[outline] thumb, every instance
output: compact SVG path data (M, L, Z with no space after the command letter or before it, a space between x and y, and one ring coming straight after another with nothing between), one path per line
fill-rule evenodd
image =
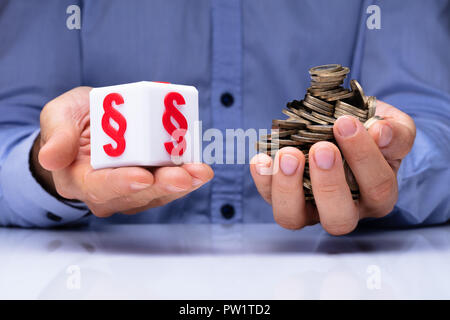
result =
M84 87L79 87L69 91L49 102L44 108L41 113L41 147L39 153L39 162L44 169L51 171L62 169L70 165L77 156L79 148L81 134L89 122L89 92L92 88Z

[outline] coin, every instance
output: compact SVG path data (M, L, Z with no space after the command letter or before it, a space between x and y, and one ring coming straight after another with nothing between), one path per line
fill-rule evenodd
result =
M335 86L339 86L343 84L343 79L341 78L336 80L334 79L333 79L330 81L310 81L311 87L326 87ZM328 79L324 78L326 79L324 80L330 80ZM324 79L323 77L322 79Z
M352 97L355 94L352 92L342 92L342 93L335 95L332 96L325 99L325 100L329 102L338 100Z
M328 123L313 116L309 113L303 110L299 110L298 113L301 117L316 123L325 125L328 124Z
M298 135L292 135L291 138L293 140L306 143L310 143L312 144L318 142L323 140L320 138L305 137Z
M307 130L299 130L298 133L299 136L306 137L316 138L320 138L325 140L334 138L334 135L329 133L321 133L311 132Z
M325 95L325 96L337 93L343 91L341 90L345 90L342 87L338 86L337 87L325 88L315 88L311 87L307 89L307 92L315 96L319 96L322 98L321 96Z
M346 77L346 75L336 75L338 76L329 75L325 77L318 75L312 75L311 78L311 82L328 82L337 81L335 82L341 81L343 82Z
M341 95L350 91L339 86L339 88L331 90L325 91L324 91L317 93L311 92L320 98L323 99L329 98L329 97L337 95Z
M344 81L351 69L338 64L329 64L315 67L309 70L311 81L303 100L297 99L288 102L282 111L288 118L284 120L272 120L272 126L273 130L269 135L261 135L257 148L273 158L280 148L289 146L300 150L305 156L305 166L303 176L303 189L306 201L314 201L310 177L309 162L309 149L315 142L326 141L337 144L333 131L333 124L337 118L343 115L350 115L363 122L366 129L382 117L376 116L376 97L366 97L361 85L355 80L349 81L351 90L343 86ZM345 159L343 157L344 172L352 197L356 202L359 198L359 189L355 178Z
M351 113L361 117L367 117L368 113L368 111L367 110L363 110L352 105L339 100L336 103L335 110L341 109L339 110L344 110Z
M278 149L279 147L279 145L274 143L268 142L262 142L260 141L256 143L256 149L259 150L267 150Z
M333 133L333 125L314 125L310 124L312 125L307 125L307 129L308 129L313 132L318 132Z
M380 120L384 120L384 118L380 116L375 116L369 119L364 123L364 127L368 130L376 121Z
M313 111L311 114L315 117L320 119L329 123L333 123L337 120L335 118L330 116L326 116L322 114L317 113ZM334 113L333 114L334 116Z
M344 158L343 162L345 177L351 191L358 191L359 189L359 187L353 174L348 164Z
M301 120L272 120L272 125L277 126L281 128L302 128L306 127L306 123L300 119Z
M312 185L310 180L305 178L304 179L303 181L303 185L306 189L311 190L312 190Z
M269 134L261 135L260 138L262 140L269 140L273 138L280 138L287 137L298 132L298 130L286 130L282 131L275 129L273 130L272 130L271 134Z
M334 105L331 104L324 101L309 94L306 94L305 98L305 102L306 101L313 104L322 106L328 109L333 110L334 110Z
M306 107L311 110L325 115L332 116L334 112L333 111L329 111L329 108L328 110L322 107L317 106L310 103L304 100L303 105Z
M376 107L377 101L376 97L372 96L371 96L367 98L368 114L368 118L371 118L375 116L376 111Z
M299 116L290 109L284 109L283 108L282 113L294 119L299 118Z
M321 72L319 75L322 77L330 77L345 76L349 73L350 69L346 67L342 67L342 68L343 69L332 72Z
M272 143L277 143L281 146L291 146L298 145L302 145L305 144L299 141L290 140L284 139L274 139L273 138Z
M342 111L335 111L334 116L336 119L340 117L341 116L347 116L345 115L351 116L361 121L361 122L365 122L365 118L362 118L348 112Z
M355 93L354 98L357 102L357 104L358 106L365 107L367 102L367 99L361 86L357 80L351 80L350 82L350 86L353 92Z
M320 75L325 73L336 72L342 70L342 66L339 64L325 64L327 65L322 65L310 68L309 71L310 75Z

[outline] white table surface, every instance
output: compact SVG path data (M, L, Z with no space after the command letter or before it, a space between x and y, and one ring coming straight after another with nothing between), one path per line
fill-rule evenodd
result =
M289 231L272 224L250 225L106 225L99 227L68 230L29 230L0 228L0 299L20 298L33 299L111 298L180 299L299 299L336 298L340 299L419 298L450 298L450 225L430 228L388 231L368 230L344 237L330 237L318 225L299 231Z

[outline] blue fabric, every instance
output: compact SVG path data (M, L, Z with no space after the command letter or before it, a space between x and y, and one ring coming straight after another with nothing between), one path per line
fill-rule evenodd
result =
M153 0L149 1L97 0L93 1L53 0L38 1L14 0L0 2L0 225L8 225L49 227L77 221L87 213L86 206L62 202L47 194L32 177L28 167L29 151L39 128L39 114L45 103L71 88L82 85L97 87L143 80L152 80L194 85L199 89L200 114L204 130L213 127L223 130L230 128L269 128L272 119L282 117L280 110L287 101L301 97L308 86L307 70L312 66L328 63L338 63L351 67L351 78L359 79L367 93L396 106L414 117L418 132L413 150L403 161L399 174L400 194L396 209L387 217L374 222L379 224L403 226L442 223L450 218L449 182L450 137L450 3L446 1L382 1L374 3L381 7L381 30L366 28L367 8L371 1L293 0L195 0ZM184 198L162 207L130 217L118 215L106 220L93 219L97 223L119 222L124 223L202 223L273 222L272 211L257 193L246 165L216 164L214 168L216 175L212 182ZM67 7L74 4L81 6L81 29L70 29L66 27ZM228 220L221 215L221 206L231 204L235 211L234 217ZM226 109L219 100L226 91L234 96L234 104ZM62 218L59 222L50 219L48 211Z

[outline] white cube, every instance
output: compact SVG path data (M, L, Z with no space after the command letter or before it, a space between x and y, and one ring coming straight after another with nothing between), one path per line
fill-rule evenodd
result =
M166 83L141 81L133 83L92 89L90 93L90 118L91 164L94 169L128 166L167 166L200 161L200 141L198 115L198 90L192 86L178 85Z

